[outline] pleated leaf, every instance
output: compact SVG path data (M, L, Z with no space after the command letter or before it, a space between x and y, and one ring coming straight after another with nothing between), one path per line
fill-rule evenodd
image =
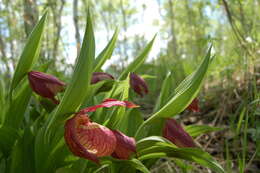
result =
M143 160L158 158L165 157L172 157L194 162L199 164L202 166L209 168L214 171L218 173L223 173L225 172L223 168L215 161L211 155L198 148L177 148L173 145L167 143L159 142L154 145L144 149L138 152L139 157L138 159L142 161Z

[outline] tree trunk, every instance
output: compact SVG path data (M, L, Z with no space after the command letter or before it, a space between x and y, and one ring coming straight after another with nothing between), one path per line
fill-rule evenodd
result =
M77 50L77 55L79 55L80 47L81 42L80 37L78 22L78 0L73 0L73 18L75 30L75 35Z
M27 38L35 25L38 19L38 12L37 7L36 0L24 0L24 20L25 32L27 36Z
M65 2L65 0L61 0L61 3L58 9L57 8L57 2L54 2L55 4L51 6L52 11L53 15L53 20L56 31L54 37L53 50L52 55L52 59L56 60L57 58L58 51L59 45L60 36L61 30L62 25L61 22L62 13L64 8Z

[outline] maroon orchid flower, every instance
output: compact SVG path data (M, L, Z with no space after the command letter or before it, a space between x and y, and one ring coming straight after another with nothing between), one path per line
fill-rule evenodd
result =
M137 75L133 73L131 73L130 76L130 85L133 90L142 97L146 94L148 94L148 87L144 79Z
M196 145L193 140L193 139L182 127L175 119L167 119L165 124L164 126L163 133L163 137L164 137L176 145L176 146L181 147L196 147Z
M114 80L114 77L111 75L107 73L101 72L94 72L92 75L91 84L94 84L100 82L98 81L107 80Z
M92 112L99 108L103 107L122 106L130 108L134 108L139 106L127 101L120 101L113 99L107 99L98 105L86 108L78 112L75 116L65 122L65 133L64 137L67 144L70 150L74 155L90 160L94 162L99 163L99 157L108 156L112 156L119 159L128 159L130 155L134 152L136 147L135 144L135 139L127 136L120 132L115 130L111 130L106 127L91 121L87 115L88 112Z
M57 78L51 75L36 71L32 71L28 73L28 75L29 83L33 91L37 93L39 95L43 97L48 98L54 102L52 103L58 104L59 102L55 97L58 92L60 92L64 91L64 89L65 83L61 81Z
M196 97L192 102L187 108L187 109L192 111L195 112L200 112L199 103L199 101Z
M114 151L116 146L116 138L113 132L109 129L104 126L97 124L98 123L91 122L87 115L83 114L77 114L77 115L67 121L65 125L65 140L71 151L75 155L86 159L91 160L97 163L99 162L98 157L107 156L111 155Z

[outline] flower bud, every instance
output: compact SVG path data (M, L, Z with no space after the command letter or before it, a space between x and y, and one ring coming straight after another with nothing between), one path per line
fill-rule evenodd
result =
M111 75L107 73L101 72L94 72L92 75L91 84L94 84L100 81L105 80L114 80L114 77Z
M131 73L130 76L130 85L133 90L142 97L146 94L148 94L148 87L144 79L137 75L133 73Z
M167 119L164 126L163 133L163 137L164 137L170 141L174 144L179 147L196 147L196 145L193 140L193 139L182 127L175 119Z
M60 103L59 102L55 97L58 92L60 92L64 91L64 89L65 83L61 81L57 78L51 75L36 71L32 71L28 73L28 75L29 83L33 91L37 93L39 95L43 97L48 98L54 102L56 104Z

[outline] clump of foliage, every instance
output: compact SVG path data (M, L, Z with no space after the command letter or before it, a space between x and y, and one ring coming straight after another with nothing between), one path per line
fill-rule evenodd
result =
M6 93L1 86L2 99L0 104L4 105L1 110L0 145L0 169L4 172L96 172L108 170L112 172L134 172L139 171L147 173L152 165L158 160L165 157L174 158L195 162L216 172L225 172L211 155L199 148L193 140L194 133L198 134L208 129L215 130L207 126L190 126L187 133L179 123L172 118L188 108L198 110L196 106L196 98L212 59L210 47L203 61L193 73L187 77L168 95L168 88L171 88L171 84L166 77L153 113L145 121L137 105L131 102L130 88L142 96L148 93L148 87L143 78L134 73L144 62L153 44L155 36L135 60L126 67L116 80L109 74L102 72L101 67L110 58L115 47L118 32L116 31L108 44L99 55L95 57L95 41L90 13L88 11L87 24L80 52L70 80L67 85L52 75L45 74L48 68L48 63L39 66L35 65L40 53L42 35L47 15L47 11L34 28L22 53L15 71L10 88ZM33 94L34 90L38 95ZM111 106L119 106L114 108Z

